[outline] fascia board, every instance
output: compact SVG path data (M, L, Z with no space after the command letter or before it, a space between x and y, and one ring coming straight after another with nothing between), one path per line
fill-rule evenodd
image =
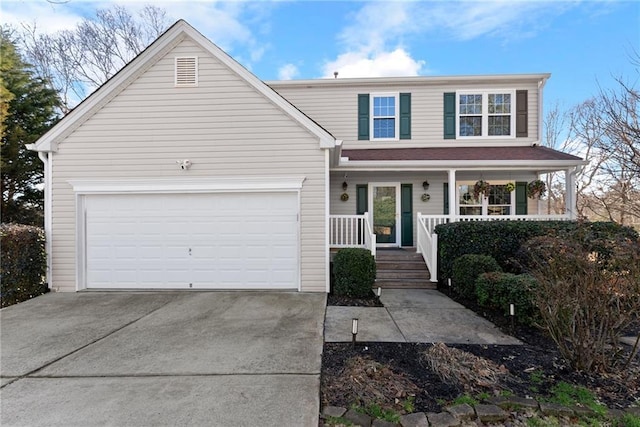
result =
M145 193L196 193L229 192L294 191L300 190L306 178L302 176L295 176L275 177L270 176L266 177L229 178L207 179L183 179L125 180L72 180L68 181L76 194L121 194L132 193L136 194Z
M533 73L529 74L503 74L481 75L462 75L438 76L385 77L357 78L333 78L298 80L268 81L264 82L270 86L276 87L315 86L341 86L364 85L374 86L379 85L383 86L391 84L403 85L410 84L435 85L446 84L491 84L507 82L534 82L545 81L552 75L549 73Z
M526 160L510 161L507 160L498 162L494 160L488 161L475 161L471 160L459 161L440 160L426 161L349 161L342 157L340 164L336 169L342 170L346 168L355 169L401 170L406 169L435 169L440 170L449 169L464 170L487 169L501 169L505 170L528 169L543 169L556 170L570 167L574 167L589 163L582 160L569 160L535 161Z
M159 38L146 49L83 101L57 124L40 138L35 144L35 151L57 151L56 139L62 135L71 127L75 125L77 121L82 120L86 115L90 113L95 106L99 105L110 96L112 92L122 85L127 83L147 62L151 58L155 56L178 38L188 24L183 21L178 21Z
M196 30L184 20L180 20L169 29L159 38L121 70L87 98L37 141L32 149L36 151L57 151L56 140L80 120L90 113L92 109L109 97L114 90L128 82L152 58L184 34L192 38L205 49L254 87L258 91L307 129L318 138L321 148L331 148L335 145L334 139L330 134L291 105L272 89Z
M293 106L280 95L229 55L213 43L203 35L185 22L186 26L184 30L187 34L199 43L215 57L237 74L249 83L264 96L307 129L319 139L321 148L332 148L335 144L335 139L326 131Z

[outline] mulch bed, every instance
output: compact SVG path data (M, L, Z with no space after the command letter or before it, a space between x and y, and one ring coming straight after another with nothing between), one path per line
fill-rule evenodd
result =
M510 320L498 313L485 312L469 302L459 301L496 324L499 328L524 342L521 346L489 345L452 345L435 348L432 344L400 343L359 343L354 350L350 343L325 343L323 356L321 398L323 405L349 407L353 404L371 404L371 395L378 395L377 404L403 414L407 398L411 397L414 411L435 412L465 392L473 396L483 392L494 394L507 390L517 396L532 397L548 396L552 387L562 381L589 389L604 404L611 408L625 408L640 403L640 356L636 356L629 370L624 373L590 374L573 371L561 357L552 341L538 329L518 326L512 329ZM440 376L437 372L457 373L461 380L457 382ZM424 355L429 352L440 361L435 363ZM339 303L348 305L349 301L343 298ZM640 325L636 325L630 332L636 332Z

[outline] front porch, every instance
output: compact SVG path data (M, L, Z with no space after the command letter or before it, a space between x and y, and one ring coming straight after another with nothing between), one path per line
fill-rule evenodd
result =
M559 215L545 215L541 214L525 215L439 215L423 214L418 212L415 219L416 227L416 239L415 252L420 255L429 272L429 281L434 283L438 282L437 269L437 257L438 237L434 230L437 225L453 222L470 221L549 221L568 220L572 219L569 214ZM366 212L360 215L329 215L329 246L331 250L349 247L357 247L367 249L377 258L379 242L378 236L374 232L372 219L370 213ZM388 270L394 270L390 268L385 270L385 274L389 274ZM385 242L382 247L390 247ZM410 252L413 247L406 247ZM397 248L404 247L398 243ZM422 276L426 282L426 277Z

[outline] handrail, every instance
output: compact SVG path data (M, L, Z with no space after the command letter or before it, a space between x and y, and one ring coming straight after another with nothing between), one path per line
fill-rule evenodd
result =
M376 237L374 233L368 212L365 212L364 217L364 227L365 243L365 247L370 250L371 253L374 258L376 257Z
M416 252L422 255L423 259L425 262L430 273L430 282L437 282L437 242L438 236L433 232L433 228L429 229L429 226L435 227L434 222L428 220L433 219L418 213L417 216L417 241Z

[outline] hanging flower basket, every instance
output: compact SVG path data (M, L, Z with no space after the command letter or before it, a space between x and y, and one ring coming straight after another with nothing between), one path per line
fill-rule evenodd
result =
M505 188L507 192L511 192L515 190L516 186L515 183L512 182L508 182L505 186Z
M483 180L478 180L475 184L473 188L474 196L477 200L479 198L481 194L485 196L488 196L491 186L488 182Z
M545 196L547 190L545 182L541 180L535 180L528 183L527 189L527 193L529 198L537 198L539 199Z

